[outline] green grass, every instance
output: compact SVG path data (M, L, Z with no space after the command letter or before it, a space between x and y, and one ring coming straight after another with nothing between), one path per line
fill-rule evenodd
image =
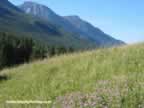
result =
M53 103L53 108L70 108L144 108L144 44L125 46L117 48L103 49L100 50L87 52L61 56L52 58L53 59L48 59L30 64L25 64L21 66L14 68L10 69L6 69L1 72L1 75L5 75L8 76L9 80L1 81L0 84L0 108L3 108L4 102L7 100L51 100Z

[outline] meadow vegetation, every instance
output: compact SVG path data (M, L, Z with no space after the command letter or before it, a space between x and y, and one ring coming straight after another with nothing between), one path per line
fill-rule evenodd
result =
M3 108L5 100L49 100L53 102L50 104L49 108L144 108L144 44L138 44L136 45L123 46L116 48L102 49L78 53L59 56L56 56L50 59L46 59L42 61L38 61L30 64L25 64L21 66L9 69L6 69L0 72L1 77L5 77L0 82L0 107ZM25 108L23 107L18 106L18 108ZM16 106L11 107L16 108Z

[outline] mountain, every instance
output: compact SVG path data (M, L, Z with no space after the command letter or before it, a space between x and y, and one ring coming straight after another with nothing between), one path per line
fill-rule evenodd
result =
M84 34L86 34L82 36L85 36L91 40L96 42L97 43L101 44L102 45L111 45L109 46L113 45L117 45L124 44L122 41L118 40L117 40L113 38L107 34L106 34L101 30L100 29L95 27L91 24L90 23L83 20L78 16L65 16L64 18L66 19L74 26L80 31Z
M30 33L33 32L38 33L42 32L53 35L57 35L59 34L57 29L54 26L47 22L42 21L37 18L32 17L27 15L21 10L12 4L8 1L6 0L2 0L0 3L0 18L1 22L0 20L1 26L0 24L1 31L3 30L7 31L18 32Z
M0 5L0 32L8 32L14 34L18 34L21 36L25 36L32 37L34 38L42 41L49 45L63 46L76 48L77 49L92 48L96 47L96 45L90 41L85 39L82 39L77 36L77 34L67 32L62 28L57 26L49 21L43 20L39 18L35 17L31 15L25 14L25 12L12 4L7 0L1 0Z
M107 46L120 45L125 43L123 41L117 40L106 34L98 28L95 27L91 24L81 19L77 16L64 16L64 17L57 14L49 8L43 5L37 3L31 2L23 2L25 3L19 6L24 12L33 15L50 22L60 27L61 27L66 31L70 31L68 32L79 34L78 37L84 39L82 38L89 40L93 43L94 43L99 46Z
M62 27L66 30L69 31L75 31L77 30L72 30L76 28L65 19L57 14L49 8L45 6L34 2L29 2L29 1L27 2L23 2L25 3L19 6L20 8L21 9L27 13L35 16L50 22L57 25L57 26Z

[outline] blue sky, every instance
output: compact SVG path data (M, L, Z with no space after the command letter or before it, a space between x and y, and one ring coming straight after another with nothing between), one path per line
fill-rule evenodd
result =
M98 27L104 31L105 33L109 34L114 37L118 39L120 39L126 42L131 43L140 42L144 41L144 8L143 3L144 5L144 0L31 0L48 6L50 8L56 12L61 15L77 15L81 17L81 18L90 22L97 27ZM22 3L25 1L31 1L29 0L9 0L13 3L17 5Z

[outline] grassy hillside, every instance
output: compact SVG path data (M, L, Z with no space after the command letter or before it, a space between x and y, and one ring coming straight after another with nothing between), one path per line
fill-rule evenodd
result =
M0 83L0 107L3 108L3 104L5 100L51 100L53 104L51 104L52 108L143 108L144 106L144 60L143 62L144 56L144 44L137 45L125 46L117 48L104 49L82 53L77 54L67 55L56 57L48 60L40 61L30 64L26 64L22 66L16 68L3 70L1 73L1 80L3 76L8 76L8 78L3 78ZM16 106L11 107L16 108Z

